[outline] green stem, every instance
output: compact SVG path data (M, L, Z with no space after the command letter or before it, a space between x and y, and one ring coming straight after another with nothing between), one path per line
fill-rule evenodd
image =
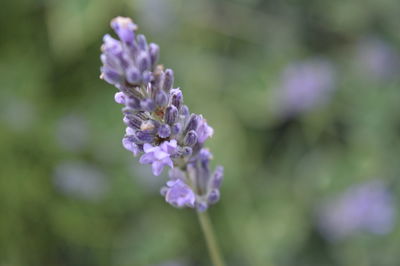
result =
M200 223L206 242L211 259L212 262L214 266L223 266L225 265L220 252L219 249L215 236L212 225L211 223L207 212L197 212L198 214L199 223Z

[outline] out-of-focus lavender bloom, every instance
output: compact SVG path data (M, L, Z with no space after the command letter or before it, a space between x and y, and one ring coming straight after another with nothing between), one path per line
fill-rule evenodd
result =
M388 78L392 78L399 73L400 61L400 56L398 52L386 42L380 39L372 37L368 37L361 39L356 47L356 57L354 61L357 65L357 66L361 71L362 77L369 80L373 79L378 80L383 80Z
M85 119L82 117L75 114L70 114L63 117L57 122L56 134L56 138L58 142L61 147L67 150L73 151L77 151L85 148L85 146L87 143L89 135L89 130Z
M395 210L392 196L383 182L375 180L357 186L351 187L341 195L322 204L317 210L318 226L321 232L328 240L333 241L339 240L358 232L367 232L375 234L385 234L391 231L394 224L395 214Z
M183 103L183 92L178 88L174 88L174 72L170 69L164 69L162 65L156 65L159 57L159 47L153 43L148 44L144 36L135 34L137 27L129 18L117 17L111 21L111 26L118 36L119 40L115 39L108 34L103 37L101 60L103 64L101 68L101 78L113 85L119 90L114 97L115 101L124 106L122 110L124 116L123 121L127 128L122 141L124 148L132 152L134 156L141 154L139 163L152 165L153 174L157 176L161 174L165 166L172 168L170 175L171 180L164 189L167 202L176 207L195 207L200 211L206 210L208 206L217 202L220 196L219 188L222 180L223 168L219 166L213 175L209 169L209 162L211 158L211 153L203 147L205 141L213 135L213 130L207 123L202 115L191 114L188 107Z
M332 65L329 61L321 59L312 59L310 60L293 63L287 66L282 75L278 95L280 111L285 115L291 116L297 113L311 110L327 102L334 87L334 70Z
M81 199L90 200L98 200L102 198L107 191L107 186L106 179L103 173L97 168L89 164L82 162L69 161L65 161L56 166L54 173L54 183L57 188L63 193L69 196Z

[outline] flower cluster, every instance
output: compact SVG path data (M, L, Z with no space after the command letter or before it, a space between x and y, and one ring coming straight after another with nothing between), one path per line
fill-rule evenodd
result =
M395 211L394 200L392 195L385 184L380 180L371 180L371 181L355 186L349 188L342 194L321 204L317 210L318 227L324 237L332 241L336 241L344 238L359 232L368 232L374 234L385 234L389 232L393 229L395 217Z
M213 130L201 115L191 114L188 107L184 105L182 91L178 88L174 88L174 72L170 69L164 69L162 65L157 64L159 56L159 46L153 43L148 44L144 36L135 34L137 27L130 18L116 17L111 22L111 26L120 39L115 39L108 34L103 37L101 60L103 64L101 68L101 78L113 85L119 90L115 95L115 101L124 106L122 112L124 116L123 121L127 127L122 142L124 148L132 152L134 156L141 155L139 162L143 164L151 164L154 175L159 176L166 166L171 168L169 174L170 179L161 191L167 202L176 207L189 207L196 208L200 211L206 210L210 204L216 203L219 199L220 194L219 190L223 176L223 169L220 165L212 174L209 168L209 163L212 156L208 149L204 148L204 142L213 135Z

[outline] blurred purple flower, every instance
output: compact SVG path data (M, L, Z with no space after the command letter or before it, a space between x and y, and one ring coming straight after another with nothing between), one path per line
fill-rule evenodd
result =
M96 201L104 197L108 189L104 173L94 166L81 161L64 161L57 165L54 171L54 183L57 189L58 189L63 193L69 196L81 199Z
M163 142L160 146L152 146L151 144L145 143L143 148L145 153L141 157L139 162L143 164L152 164L152 170L154 175L159 176L164 168L164 166L168 166L172 168L173 166L173 162L170 157L170 156L175 154L177 151L177 144L176 140L167 141Z
M279 93L280 103L279 107L284 114L285 115L291 115L310 110L323 104L327 101L334 87L334 70L332 64L328 61L321 59L312 59L306 61L293 63L286 67L282 75L280 89Z
M394 48L384 41L380 39L373 37L367 37L360 40L356 48L356 58L354 61L362 72L362 77L369 79L376 79L380 80L388 78L391 78L399 72L398 70L400 66L400 57L398 53Z
M89 137L89 131L88 127L87 122L81 115L73 114L69 114L69 115L62 117L57 123L56 133L56 137L58 142L61 147L67 150L74 151L79 151L85 148L87 144Z
M341 195L319 206L317 215L318 219L318 226L323 236L332 241L338 240L362 231L377 234L385 234L391 231L393 227L395 216L395 209L392 196L383 182L378 180L374 180L357 186L351 187Z

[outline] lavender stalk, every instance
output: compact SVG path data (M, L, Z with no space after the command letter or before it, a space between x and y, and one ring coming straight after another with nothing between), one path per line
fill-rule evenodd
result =
M115 95L115 102L122 104L123 122L127 126L122 142L124 148L133 153L134 157L140 155L139 163L144 164L150 164L154 175L159 176L165 167L169 167L169 180L160 192L169 204L178 208L188 207L197 209L199 220L206 239L214 265L223 265L211 226L205 212L211 205L216 203L220 197L220 188L223 177L223 167L219 166L211 173L209 165L212 155L208 149L204 147L205 141L213 135L213 130L201 115L190 113L189 108L184 104L182 91L178 88L174 88L174 72L170 69L166 69L157 63L159 56L159 46L153 43L148 44L144 35L136 35L137 27L130 18L116 17L111 22L111 26L119 38L118 40L106 34L103 39L101 59L103 64L100 78L115 86L119 90Z

